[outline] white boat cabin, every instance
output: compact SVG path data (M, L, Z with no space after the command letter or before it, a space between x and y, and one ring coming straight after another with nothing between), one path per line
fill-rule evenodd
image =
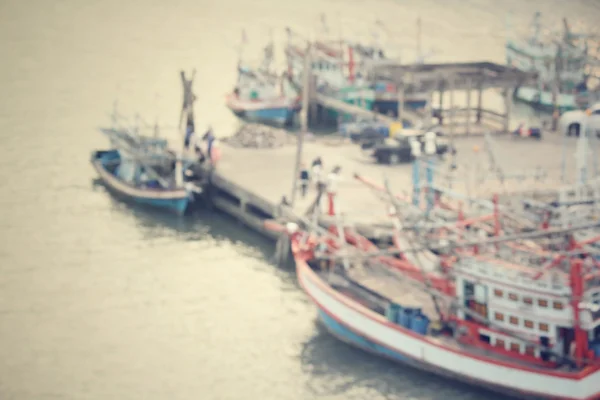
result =
M462 305L490 321L490 329L479 328L479 339L495 347L529 356L542 357L538 348L531 343L551 348L556 352L566 355L572 355L574 342L574 319L571 296L572 292L568 274L558 270L550 270L538 279L534 278L539 269L525 267L495 258L474 256L465 258L454 266L457 299ZM587 333L590 346L596 346L600 338L600 285L587 285L584 295L584 301L580 302L580 325ZM459 319L467 321L474 319L459 308L456 315ZM528 342L519 340L502 332L511 332L522 338L526 338Z
M281 97L285 94L283 84L263 76L260 74L244 68L240 68L237 85L236 86L236 95L241 100L249 100L253 101L268 100Z

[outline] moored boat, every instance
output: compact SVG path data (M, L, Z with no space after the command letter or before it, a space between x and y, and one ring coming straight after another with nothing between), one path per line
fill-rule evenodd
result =
M93 151L90 160L101 181L109 191L126 200L145 205L168 210L179 215L184 214L190 203L202 192L206 181L200 163L216 163L216 153L214 144L210 143L207 150L210 154L184 158L184 151L188 146L195 126L193 108L195 97L192 91L193 78L187 81L182 70L181 75L184 91L184 98L180 121L180 129L184 119L187 132L185 138L181 137L182 147L179 151L169 149L167 140L158 137L159 126L155 126L154 137L140 135L138 127L130 129L118 125L119 116L115 108L113 115L113 127L100 129L110 140L111 148ZM191 148L201 145L197 140Z
M304 219L302 225L288 224L286 230L290 238L299 282L319 310L319 319L333 335L352 345L396 361L518 398L571 399L600 399L600 265L587 250L590 243L600 241L600 236L582 239L578 233L598 228L600 222L575 223L559 228L542 227L539 231L511 231L507 211L492 205L493 214L433 224L426 217L427 212L392 200L396 225L395 250L376 250L350 227L343 227L341 217L326 231ZM333 216L334 196L329 196L330 212ZM391 200L395 197L386 189Z
M399 362L517 397L559 399L600 399L600 290L596 278L584 278L581 260L574 260L561 266L569 268L538 279L536 269L514 264L496 257L464 253L460 261L452 265L452 275L447 279L455 285L456 295L448 296L403 274L391 276L388 268L367 260L344 264L331 247L331 238L325 240L311 239L310 233L290 230L299 283L319 309L319 318L331 333L345 342Z
M160 177L173 175L175 168L175 161L165 163L165 171L156 166L145 166L126 156L122 157L120 150L97 150L92 153L91 162L104 185L112 192L120 197L133 202L158 208L166 209L179 215L184 214L194 194L198 192L201 188L190 185L177 187L171 180ZM154 178L149 176L148 171L153 171ZM157 172L157 170L164 171L163 173Z
M563 20L565 31L561 41L551 40L545 40L542 36L541 15L538 11L534 16L531 25L531 35L524 39L509 37L505 46L508 65L526 71L535 70L539 75L537 86L525 86L517 88L514 94L517 99L540 109L547 111L553 111L556 96L556 103L560 112L573 110L585 107L588 103L588 94L586 68L588 63L587 45L579 40L573 40L584 38L584 35L575 35L571 33L566 20Z
M271 43L265 47L263 60L260 67L252 68L243 64L240 57L238 65L238 74L236 86L232 92L226 96L226 106L237 116L253 122L257 122L281 126L290 125L294 122L294 117L300 108L298 89L292 85L284 74L278 75L269 70L273 55L273 44Z

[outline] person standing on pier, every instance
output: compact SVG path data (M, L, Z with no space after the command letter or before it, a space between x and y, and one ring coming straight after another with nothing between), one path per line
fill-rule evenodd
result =
M209 159L212 160L212 150L215 138L212 129L212 128L209 124L209 126L206 133L204 134L203 138L207 143L207 154Z
M332 171L328 174L326 184L327 193L328 201L328 215L334 215L335 213L334 199L337 192L337 185L340 178L341 166L335 166Z
M320 157L316 157L313 161L311 165L311 173L310 178L317 188L319 183L321 179L323 165L322 167L322 161Z
M195 133L192 125L188 124L184 141L184 146L187 151L192 151L198 158L199 162L203 162L205 158L204 154L200 146L200 142L198 137Z
M300 180L301 186L300 186L302 198L304 198L306 195L308 189L310 176L309 171L305 164L303 163L302 162L300 176Z
M188 150L193 142L194 136L194 130L193 125L192 125L188 123L186 128L186 132L184 140L184 146L186 150Z

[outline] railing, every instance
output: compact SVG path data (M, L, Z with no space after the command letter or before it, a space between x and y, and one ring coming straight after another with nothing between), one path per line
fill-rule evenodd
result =
M434 117L442 117L442 121L448 121L452 119L454 121L466 122L466 119L473 123L481 123L497 125L504 127L506 116L503 114L491 110L483 109L479 110L471 108L455 108L453 109L446 109L440 110L438 109L433 112Z

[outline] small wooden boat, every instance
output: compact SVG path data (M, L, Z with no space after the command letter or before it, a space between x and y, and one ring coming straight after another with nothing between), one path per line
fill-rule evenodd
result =
M112 193L126 200L171 211L179 215L184 214L195 195L200 194L206 181L203 179L199 160L183 158L183 148L179 154L169 149L166 139L138 135L137 129L131 130L116 126L118 117L115 109L113 117L113 127L99 130L110 138L111 148L93 151L91 155L91 162L102 182ZM182 71L182 80L184 88L184 102L180 121L186 118L186 125L190 132L194 132L194 125L192 105L195 97L191 91L192 80L187 81ZM156 126L155 136L159 132Z
M169 210L179 215L184 214L195 193L201 192L199 187L191 185L180 187L175 186L174 182L163 178L156 172L160 167L156 166L152 167L142 165L127 157L122 157L120 150L99 150L92 152L91 162L104 185L113 193L122 198L136 203ZM175 162L168 162L165 168L173 168L173 171L166 172L165 175L173 175L175 168ZM148 174L149 170L154 172Z

